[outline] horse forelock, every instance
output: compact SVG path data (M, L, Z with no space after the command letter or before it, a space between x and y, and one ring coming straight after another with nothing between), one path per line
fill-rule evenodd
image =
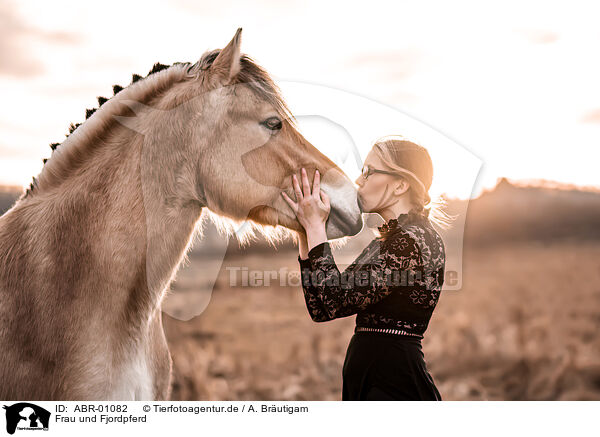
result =
M282 96L281 91L267 72L248 55L242 54L240 58L240 62L241 66L240 71L234 80L235 84L245 84L260 98L265 100L274 107L282 118L287 119L294 125L296 121ZM198 62L190 66L188 70L195 78L199 78L200 74L209 69L221 51L221 49L215 49L204 54Z

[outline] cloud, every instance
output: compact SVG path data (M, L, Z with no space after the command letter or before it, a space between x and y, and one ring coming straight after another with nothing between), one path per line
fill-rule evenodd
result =
M587 123L600 123L600 109L596 109L589 112L583 117L581 119L582 122Z
M560 36L555 32L546 30L536 29L517 29L517 33L518 32L531 42L538 44L547 44L556 42Z
M375 71L389 79L399 79L406 78L415 73L421 57L419 53L415 50L406 49L408 50L381 52L368 52L357 55L350 58L345 62L345 66L349 68L366 68Z
M0 74L22 78L33 77L44 73L44 66L40 61L32 56L29 51L29 42L42 42L48 44L72 44L77 42L77 36L71 33L59 31L48 31L32 27L17 13L15 5L8 1L3 1L0 5L0 54Z
M30 150L13 147L0 144L0 154L1 160L11 158L27 158L31 159L32 151Z
M423 68L422 53L414 49L405 49L401 50L379 51L364 52L343 60L340 66L344 73L344 77L348 78L351 82L355 82L368 84L368 94L374 98L389 104L399 104L408 105L415 104L419 99L418 95L409 89L407 80L418 74L419 70Z
M292 8L299 8L304 4L300 1L296 0L291 0L286 2L282 2L277 0L257 0L251 3L245 3L234 0L223 0L219 2L200 2L193 0L173 0L171 4L188 12L200 14L203 16L210 15L214 15L220 18L223 16L223 12L226 11L233 13L257 12L261 15L277 12L289 13Z

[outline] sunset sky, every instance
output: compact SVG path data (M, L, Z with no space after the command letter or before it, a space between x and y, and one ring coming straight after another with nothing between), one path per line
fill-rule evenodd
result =
M242 50L267 69L280 84L293 109L307 115L343 103L336 97L327 102L318 100L322 94L298 93L298 82L312 88L327 87L339 95L354 96L351 108L355 116L353 140L363 159L376 136L413 133L409 125L421 127L425 146L431 149L436 171L436 190L459 196L477 194L503 176L516 180L545 179L585 186L600 186L598 163L600 143L600 28L592 2L573 1L558 3L523 1L488 2L368 1L352 7L349 2L284 2L265 0L250 3L173 1L116 2L8 1L0 2L0 93L0 184L27 185L41 169L42 159L50 156L49 143L62 141L70 123L83 122L85 109L97 106L96 96L111 96L112 84L128 85L134 72L144 76L155 62L195 61L207 50L223 47L242 26ZM398 115L398 127L376 130L368 101L378 108ZM336 153L335 135L311 137L310 121L306 123L306 137L326 153ZM455 146L468 153L443 155Z

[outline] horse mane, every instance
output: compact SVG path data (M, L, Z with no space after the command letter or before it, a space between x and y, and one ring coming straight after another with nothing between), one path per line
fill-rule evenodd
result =
M103 134L115 121L114 116L129 110L122 105L106 105L111 107L102 107L108 102L123 100L134 100L145 104L177 83L193 79L198 79L213 63L222 49L217 49L204 53L197 63L179 62L168 65L156 62L145 77L133 73L131 82L128 86L113 85L113 97L97 96L98 108L85 109L85 120L80 123L70 123L68 133L62 143L55 142L50 144L51 158L43 158L43 168L37 178L34 176L31 183L19 200L32 196L46 183L60 182L67 171L81 161L82 152L91 149L95 139ZM267 72L246 55L242 54L240 58L241 68L234 83L246 83L254 93L271 104L281 117L295 124L295 120L283 98L279 89ZM80 137L84 144L77 144Z

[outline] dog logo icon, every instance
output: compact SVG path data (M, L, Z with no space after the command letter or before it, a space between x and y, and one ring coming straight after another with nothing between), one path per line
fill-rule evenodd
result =
M6 411L6 427L8 434L14 434L16 429L23 430L48 430L49 422L51 413L45 409L34 404L22 402L23 403L17 403L10 406L2 406Z

